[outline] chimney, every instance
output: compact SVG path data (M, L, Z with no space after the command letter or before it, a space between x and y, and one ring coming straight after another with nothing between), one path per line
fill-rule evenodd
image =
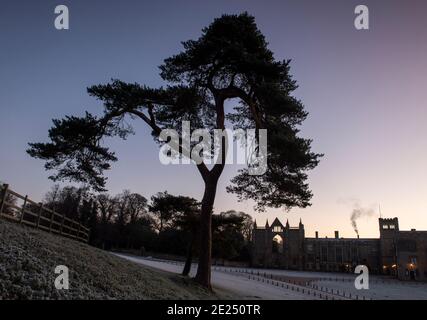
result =
M318 236L318 231L315 231L315 237L317 240Z
M339 231L335 231L335 239L338 239L339 237Z

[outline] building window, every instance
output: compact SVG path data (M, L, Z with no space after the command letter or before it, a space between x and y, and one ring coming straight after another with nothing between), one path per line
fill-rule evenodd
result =
M274 226L273 228L273 232L282 232L282 228L279 226Z
M395 229L395 225L389 225L389 229Z
M383 225L383 229L389 229L389 226L387 225Z

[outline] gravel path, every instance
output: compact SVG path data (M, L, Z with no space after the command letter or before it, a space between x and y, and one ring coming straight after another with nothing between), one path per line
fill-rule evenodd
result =
M417 282L407 282L379 276L371 275L368 290L356 290L354 282L357 275L352 274L297 271L270 269L261 269L222 267L214 267L212 271L212 283L214 288L227 291L239 296L244 299L272 299L291 300L296 299L300 300L307 299L326 299L378 300L427 300L427 283ZM119 256L142 265L171 272L180 273L183 267L181 262L145 258L119 254ZM195 275L197 265L193 264L191 275ZM289 284L288 288L282 287L282 283Z
M272 285L268 283L260 282L249 279L246 275L235 273L229 273L213 270L212 271L212 284L215 290L221 292L230 292L240 299L259 299L282 300L299 300L318 299L318 297L310 296L301 292L297 292L292 290ZM180 273L182 270L182 264L173 264L156 260L148 259L141 257L119 254L116 255L134 262L160 270L171 272ZM194 263L190 275L194 277L196 270L196 266Z

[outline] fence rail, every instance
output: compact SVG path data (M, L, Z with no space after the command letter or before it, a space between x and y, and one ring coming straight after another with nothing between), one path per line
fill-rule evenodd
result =
M0 218L5 218L12 221L52 233L88 243L90 230L77 221L60 214L46 207L41 203L37 203L33 201L26 196L21 195L16 192L11 190L7 184L0 185ZM18 205L11 199L17 199L23 201L22 205Z

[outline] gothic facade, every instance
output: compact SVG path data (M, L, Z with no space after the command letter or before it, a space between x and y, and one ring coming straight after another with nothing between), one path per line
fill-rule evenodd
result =
M252 236L252 262L253 267L278 268L297 270L345 272L352 272L357 265L367 265L371 273L391 275L403 280L427 280L427 231L417 231L413 229L409 231L399 231L398 218L388 219L379 218L380 238L340 238L337 230L334 238L319 238L317 231L314 238L306 237L304 227L301 220L298 227L290 227L288 222L284 225L276 218L270 226L267 221L265 227L258 227L255 221Z

